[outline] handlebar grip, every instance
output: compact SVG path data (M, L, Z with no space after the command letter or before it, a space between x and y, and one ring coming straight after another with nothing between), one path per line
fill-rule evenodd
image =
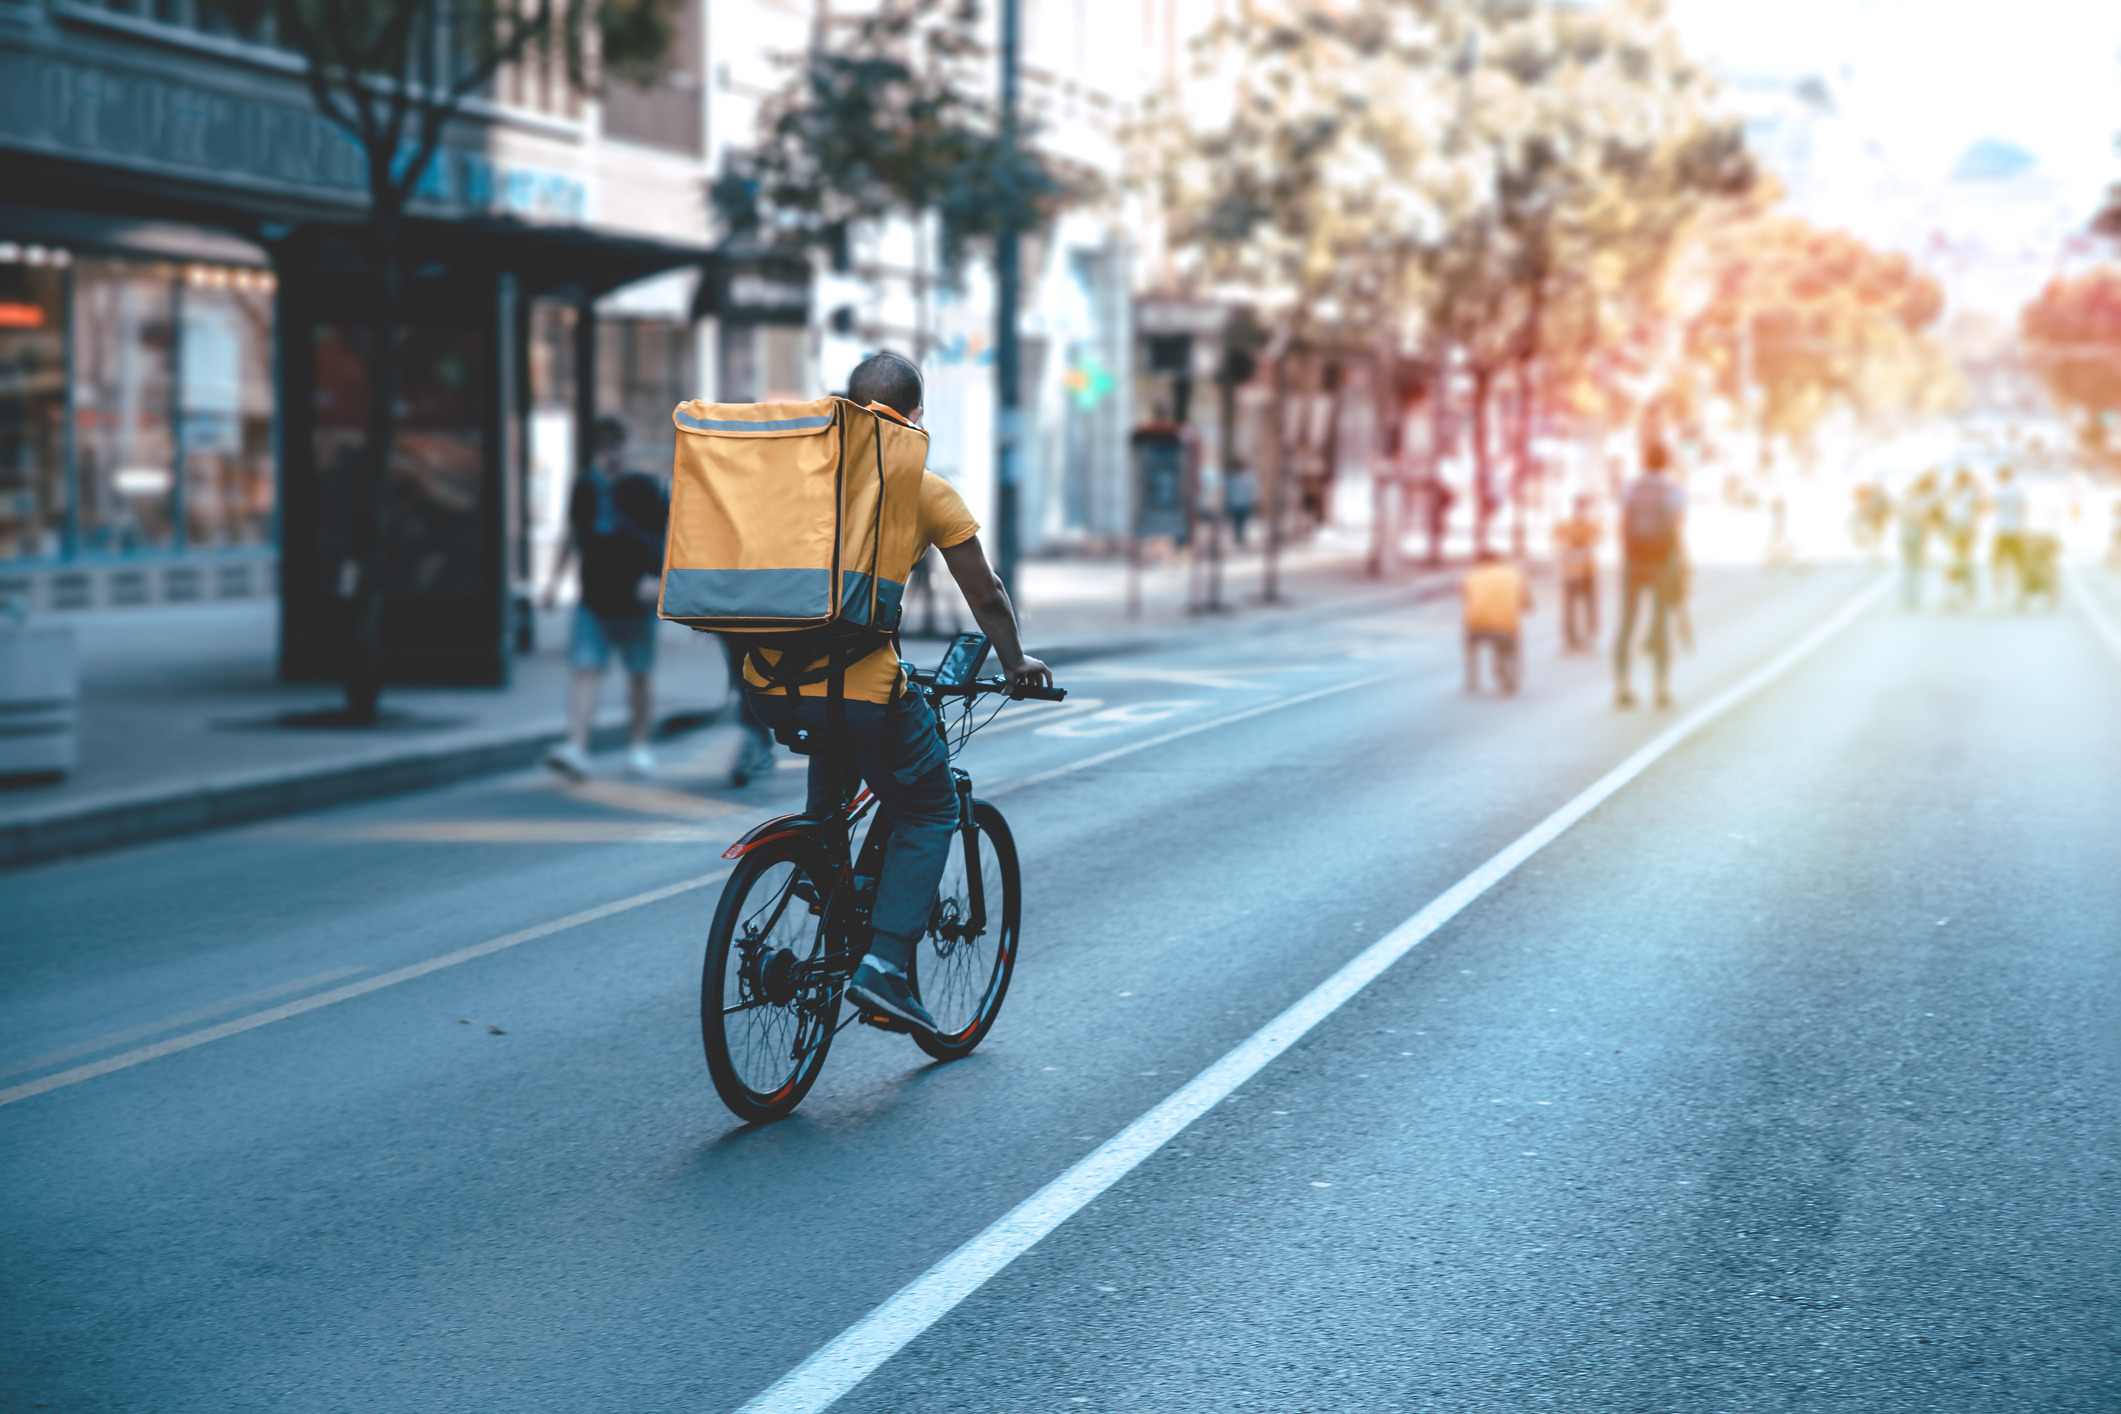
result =
M1008 695L1013 699L1031 699L1058 702L1066 698L1066 690L1058 687L1043 687L1027 684L1012 684L1008 689Z

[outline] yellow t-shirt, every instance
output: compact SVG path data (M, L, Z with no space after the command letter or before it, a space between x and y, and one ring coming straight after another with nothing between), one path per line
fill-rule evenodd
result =
M1514 566L1503 562L1477 566L1463 580L1464 626L1468 632L1517 633L1520 627L1522 610L1529 600L1528 586L1522 573Z
M953 485L931 471L923 471L919 496L915 564L931 548L952 549L977 534L980 528ZM845 695L848 700L888 703L901 685L897 654L888 643L848 668L845 681ZM822 697L829 693L828 681L803 685L796 690L800 695ZM766 685L747 660L744 666L745 681L756 688ZM770 664L777 664L779 654L764 648L760 653Z

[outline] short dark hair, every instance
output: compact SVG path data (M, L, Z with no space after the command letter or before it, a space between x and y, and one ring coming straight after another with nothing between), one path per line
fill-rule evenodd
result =
M879 403L909 418L923 406L923 383L919 370L911 361L894 352L882 351L863 359L849 375L847 398L861 406Z
M1644 468L1652 472L1662 472L1670 468L1671 460L1670 451L1663 442L1652 441L1644 448L1642 456Z

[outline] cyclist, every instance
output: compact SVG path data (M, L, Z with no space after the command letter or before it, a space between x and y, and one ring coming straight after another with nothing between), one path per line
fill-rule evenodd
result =
M933 712L920 694L907 692L895 647L887 644L849 668L844 677L844 737L824 741L828 715L824 682L769 693L750 661L744 667L747 694L755 715L769 729L803 728L820 744L809 766L809 814L826 815L841 806L844 787L839 762L867 784L892 827L871 912L872 941L849 983L847 994L861 1006L934 1035L937 1025L915 995L907 974L915 943L925 930L959 817L955 788ZM1053 678L1046 664L1023 653L1014 608L978 542L979 525L949 482L927 470L919 493L917 562L931 544L938 550L1012 681L1049 687ZM921 375L910 360L882 351L858 363L847 383L848 400L917 427L922 421L924 395ZM769 668L777 665L777 653L760 650Z

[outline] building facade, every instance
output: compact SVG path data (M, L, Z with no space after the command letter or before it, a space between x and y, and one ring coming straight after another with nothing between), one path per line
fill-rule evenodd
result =
M311 108L299 59L262 33L234 34L189 0L0 0L0 595L45 611L270 595L297 570L331 596L331 519L360 381L359 307L346 250L366 204L360 150ZM432 424L408 430L392 483L428 512L421 547L475 561L476 594L459 573L454 598L478 597L498 636L497 603L531 577L537 514L556 499L549 482L571 476L589 419L616 414L655 432L645 409L697 392L694 309L597 312L611 290L709 258L704 14L682 9L669 75L652 90L615 87L593 101L536 64L509 68L451 129L415 200L411 241L439 304L414 293L415 321L446 307L446 327L411 333L410 376Z

